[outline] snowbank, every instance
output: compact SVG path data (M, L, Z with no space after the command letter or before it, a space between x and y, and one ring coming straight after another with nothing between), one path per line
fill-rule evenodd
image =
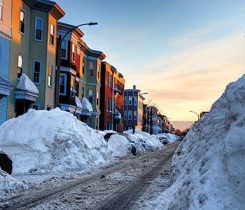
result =
M111 136L108 142L109 147L111 148L113 152L113 156L116 157L125 157L130 155L131 153L132 146L127 139L123 136L118 134L115 134Z
M132 130L129 130L124 132L125 137L131 142L134 143L135 146L137 151L137 154L141 154L146 152L148 151L152 151L156 150L161 149L164 147L157 137L146 132L136 130L134 135L133 133L132 135Z
M26 74L22 73L21 78L20 76L19 81L16 87L17 89L21 90L28 91L35 94L39 94L39 92L36 86L35 85Z
M166 138L167 139L169 143L172 143L177 141L180 140L179 136L175 135L176 134L166 133L160 133L162 134L158 134L155 136L159 139L160 138Z
M245 157L245 75L236 82L228 85L224 93L213 105L211 111L191 128L184 140L183 144L180 145L174 156L172 166L172 184L170 188L161 195L155 203L157 209L244 209L245 201L245 167L244 163Z
M38 111L32 109L20 117L9 120L0 126L0 149L10 156L13 162L13 173L38 172L60 172L75 169L84 170L84 171L92 169L96 167L110 163L112 159L112 152L103 138L103 136L80 121L76 119L73 115L57 108L49 111L42 110Z
M8 198L13 196L17 192L24 189L27 189L28 187L26 183L22 181L17 180L5 172L0 169L0 201Z

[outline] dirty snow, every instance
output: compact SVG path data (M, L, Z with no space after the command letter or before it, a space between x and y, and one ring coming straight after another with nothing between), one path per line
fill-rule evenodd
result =
M176 141L180 140L179 136L176 135L171 133L160 133L162 134L157 134L156 137L159 138L163 137L168 138L166 139L170 142L169 143L177 142Z
M228 85L224 93L213 105L209 113L193 126L185 138L183 144L180 145L174 156L172 166L172 172L171 187L160 195L156 201L151 204L158 209L244 209L245 203L245 164L244 166L245 155L245 75L236 82Z
M101 135L90 127L78 120L70 113L62 111L58 108L49 111L41 110L38 111L31 109L25 114L16 118L6 121L0 128L0 149L10 156L13 162L13 173L21 173L34 172L38 173L57 172L64 172L64 171L77 169L85 171L110 163L112 159L111 151Z
M109 147L111 148L113 152L113 156L118 157L125 157L130 155L131 154L131 150L132 146L127 139L123 136L118 134L115 134L111 136L108 142Z
M8 174L0 169L0 201L12 196L16 194L16 192L21 190L29 188L28 187L28 185L23 181L18 180Z

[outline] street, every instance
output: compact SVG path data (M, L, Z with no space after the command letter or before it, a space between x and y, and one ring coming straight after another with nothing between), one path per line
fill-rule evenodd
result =
M133 158L129 159L123 159L118 163L90 174L77 176L76 178L55 180L55 182L52 180L46 182L37 187L25 191L19 195L1 204L0 203L0 208L7 209L136 209L145 205L144 201L147 197L147 201L168 187L169 179L169 171L173 154L180 142L176 142L166 147L162 150L157 151ZM160 186L155 187L153 184L162 182ZM159 178L162 180L159 182Z

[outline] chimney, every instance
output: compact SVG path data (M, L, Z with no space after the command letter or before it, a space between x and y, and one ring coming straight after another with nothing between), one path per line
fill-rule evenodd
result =
M136 85L133 85L133 89L136 89Z

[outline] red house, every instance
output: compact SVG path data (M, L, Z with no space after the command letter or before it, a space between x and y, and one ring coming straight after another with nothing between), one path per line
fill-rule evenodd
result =
M117 71L115 67L106 62L102 62L101 71L101 99L100 108L101 112L100 119L100 129L103 130L114 130L118 132L123 132L124 125L123 121L124 111L124 89L125 81L122 74Z

